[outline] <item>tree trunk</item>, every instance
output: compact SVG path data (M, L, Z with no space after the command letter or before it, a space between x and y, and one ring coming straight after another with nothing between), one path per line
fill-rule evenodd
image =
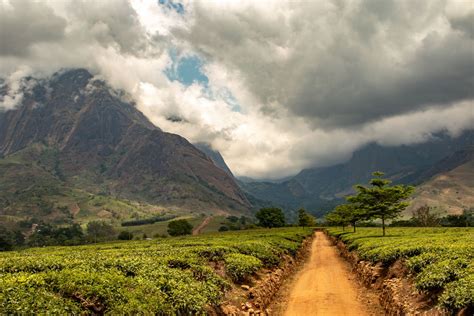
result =
M345 227L346 226L342 225L342 230L345 231Z
M382 222L383 232L383 236L385 236L385 219L383 215L382 218Z
M356 222L354 222L353 225L353 231L355 234L356 230Z

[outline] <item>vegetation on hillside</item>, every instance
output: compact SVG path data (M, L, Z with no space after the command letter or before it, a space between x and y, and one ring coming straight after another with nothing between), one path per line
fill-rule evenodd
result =
M200 236L161 239L158 243L154 241L134 241L107 243L86 246L33 248L21 251L0 253L0 312L6 314L37 313L46 311L50 314L120 314L205 315L210 307L218 305L226 291L232 283L246 280L261 267L269 268L278 266L285 254L295 255L304 238L312 233L312 229L290 228L251 230ZM224 267L225 276L218 274L212 267Z
M397 260L403 259L410 272L415 276L415 286L419 291L428 292L434 295L439 293L438 302L440 306L454 312L466 307L474 308L474 228L391 228L390 238L381 238L376 228L361 228L355 233L345 232L337 228L328 228L330 234L338 237L348 245L348 250L356 250L361 259L371 261L375 263L381 262L387 267Z

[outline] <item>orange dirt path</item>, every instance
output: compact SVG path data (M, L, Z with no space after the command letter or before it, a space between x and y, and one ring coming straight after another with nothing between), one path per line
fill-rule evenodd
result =
M298 275L289 295L288 303L285 314L287 316L304 316L321 315L342 316L348 315L352 316L369 315L369 313L357 299L357 286L350 278L350 272L337 251L328 238L323 232L316 232L316 237L312 245L310 258Z
M213 217L214 216L211 216L207 217L197 226L193 229L192 234L192 235L196 235L200 234L203 229L209 224Z

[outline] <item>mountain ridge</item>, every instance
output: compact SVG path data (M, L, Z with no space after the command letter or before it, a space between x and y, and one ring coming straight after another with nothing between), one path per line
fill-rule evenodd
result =
M46 151L55 151L56 160L43 168L56 170L61 176L60 182L72 188L86 188L89 193L116 196L122 199L142 200L152 204L171 207L188 208L194 211L226 211L249 212L250 203L233 178L216 166L211 159L181 136L164 132L153 124L127 100L120 97L120 92L112 89L103 81L97 80L85 69L73 69L53 75L50 80L36 80L32 88L24 92L22 103L13 110L0 112L0 156L6 158L22 151L29 153L22 157L26 164L35 165ZM8 200L9 213L13 213L15 201ZM5 208L5 202L0 207Z
M435 135L433 140L420 144L386 147L375 144L370 144L354 152L351 158L346 162L328 167L312 168L303 170L288 180L281 182L239 182L245 191L259 199L271 201L283 207L294 210L300 207L305 207L309 209L316 215L321 215L330 210L336 205L343 202L343 197L352 192L352 186L358 183L367 183L373 171L384 171L387 177L395 183L418 184L428 180L430 174L437 163L447 165L442 160L459 150L463 150L474 144L474 130L469 130L456 137L452 138L448 135L442 134Z

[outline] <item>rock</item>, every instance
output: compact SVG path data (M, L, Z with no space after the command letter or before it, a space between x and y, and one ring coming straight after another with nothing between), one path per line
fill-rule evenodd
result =
M241 288L247 291L251 290L249 289L251 288L247 285L241 285Z

